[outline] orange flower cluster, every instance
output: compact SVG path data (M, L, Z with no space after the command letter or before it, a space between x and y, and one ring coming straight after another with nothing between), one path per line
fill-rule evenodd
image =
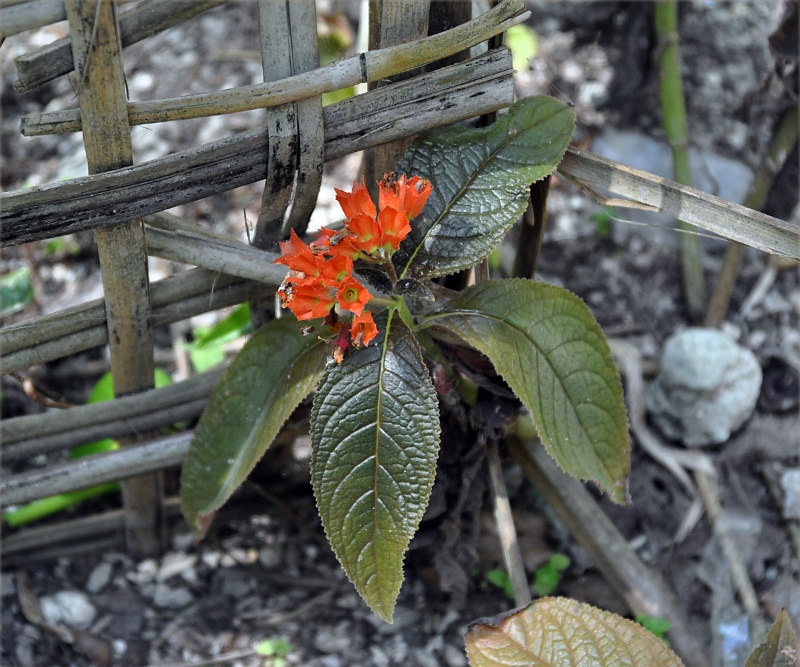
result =
M364 184L355 182L351 193L336 189L336 197L347 217L344 230L337 232L324 228L316 241L308 246L292 230L290 240L280 243L281 257L274 262L286 265L290 270L279 290L283 305L291 310L299 320L324 318L333 331L338 332L336 357L339 362L347 343L335 310L336 306L354 314L349 336L355 346L366 345L378 334L371 313L364 308L373 295L352 275L354 259L370 259L374 261L387 261L410 231L409 221L420 213L432 189L430 183L416 176L408 179L404 175L397 179L391 174L386 174L380 183L379 212L370 197Z

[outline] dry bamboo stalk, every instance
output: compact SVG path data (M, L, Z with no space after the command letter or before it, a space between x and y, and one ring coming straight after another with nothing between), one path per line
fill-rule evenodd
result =
M297 152L298 130L296 105L291 103L266 108L266 122L269 150L264 157L267 164L265 181L258 218L252 242L257 248L266 249L281 240L285 215L290 204L298 156ZM298 73L293 67L294 24L289 19L290 8L287 0L257 0L258 7L262 68L265 82L275 82ZM265 314L263 306L251 303L251 310L256 328L263 324Z
M644 208L661 212L731 240L771 253L794 259L800 259L800 228L790 223L703 192L586 152L569 148L558 170L563 175L603 203L609 203L621 207ZM602 193L607 191L629 199L606 199Z
M276 253L270 253L229 238L220 239L215 236L206 234L206 230L190 223L170 221L168 226L157 216L148 216L144 221L149 225L145 228L148 250L150 255L215 271L276 286L281 283L286 274L286 267L271 263L279 257Z
M63 0L33 0L0 7L0 39L49 24L64 20L65 14Z
M428 22L430 7L430 0L370 0L369 9L369 50L376 50L424 38L428 32ZM363 159L363 174L371 197L377 201L378 195L378 183L386 172L391 172L411 141L410 137L377 146L365 152ZM378 81L370 84L370 90L382 86L384 82ZM393 80L401 80L409 76L401 75Z
M112 221L132 219L263 179L266 174L264 157L268 149L264 129L259 129L139 165L104 174L78 178L0 195L0 243L14 245L101 226ZM507 49L500 49L470 61L376 90L338 103L323 110L326 131L325 160L333 160L355 151L507 106L512 100L513 90Z
M147 0L131 8L126 7L121 10L119 19L122 47L127 46L175 25L180 22L223 3L228 0L193 0L189 2L182 0ZM73 70L74 66L72 51L67 37L15 58L18 75L18 80L13 84L16 92L27 92ZM59 1L61 8L61 16L60 20L64 18L63 1Z
M3 461L14 461L107 438L115 438L135 435L140 432L164 426L200 415L212 390L221 377L223 369L219 367L195 376L187 380L154 390L109 401L76 407L66 410L52 410L43 414L23 416L3 421L0 425L0 434L3 444Z
M0 494L6 507L25 503L40 498L163 470L168 467L181 464L189 448L193 433L188 432L138 444L130 445L115 451L83 458L42 469L5 477L0 482Z
M88 327L86 313L96 309L96 303L90 303L76 309L72 309L65 315L56 314L45 318L39 318L14 328L14 334L22 334L26 337L13 353L3 349L2 366L4 374L87 350L107 343L107 332L101 306L100 317ZM270 289L260 284L202 270L187 272L175 278L185 289L186 293L173 301L154 307L152 322L154 327L164 326L206 312L242 303L254 293L269 293ZM58 327L59 335L44 342L39 341L48 337L52 325ZM200 277L199 281L191 277Z
M280 80L233 89L140 103L128 103L129 121L131 125L144 124L232 113L288 103L364 82L376 81L426 64L463 50L503 32L512 26L525 21L529 16L521 0L503 0L495 8L467 23L424 39L366 53L333 63L327 66ZM80 131L80 117L73 109L47 114L35 114L23 118L22 130L25 135Z
M288 216L284 233L290 228L300 234L304 233L316 204L321 186L325 147L325 133L322 108L322 95L297 101L295 105L297 113L298 151L296 182L291 209ZM315 1L298 2L293 0L288 2L290 20L292 25L292 52L293 72L298 73L319 68L320 62Z
M563 472L538 441L511 441L511 452L535 488L556 511L572 535L587 552L610 585L623 597L633 612L668 618L672 628L670 638L676 651L688 667L701 667L709 664L704 646L695 635L674 596L659 576L651 572L632 549L581 483Z
M47 342L71 333L80 333L93 327L104 324L105 318L103 299L96 299L61 311L39 317L7 327L0 332L0 344L4 355ZM154 310L164 312L163 307L193 296L210 294L213 290L227 287L236 280L226 276L218 277L215 272L199 270L185 272L156 282L151 285L151 305ZM12 372L3 368L3 373Z
M84 143L90 174L126 167L132 164L132 149L127 114L126 84L121 59L121 42L114 3L100 0L65 0L66 15L69 22L73 59L79 78L79 100ZM146 248L142 220L131 220L95 230L103 285L114 394L118 397L152 388L154 381L153 341ZM161 515L161 476L157 473L126 479L122 485L127 547L134 557L154 555L161 550L164 536Z

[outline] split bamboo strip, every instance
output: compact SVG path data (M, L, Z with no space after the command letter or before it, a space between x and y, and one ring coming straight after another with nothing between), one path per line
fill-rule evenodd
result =
M111 172L0 194L0 243L11 245L39 240L139 217L264 179L267 173L264 158L268 150L265 129L258 129L159 159ZM333 160L355 151L508 106L514 97L508 49L500 49L472 60L342 101L323 110L326 131L325 161Z
M430 8L430 0L369 0L369 32L368 41L370 50L375 50L424 38L428 33L428 23ZM397 162L411 142L412 137L405 137L390 143L383 144L365 151L362 162L362 169L368 191L373 200L378 201L378 183L385 173L393 171ZM369 88L374 89L390 81L370 83ZM392 78L396 81L408 78L408 73Z
M710 664L704 646L692 630L675 597L658 575L649 570L581 483L560 469L538 440L512 440L511 452L534 487L556 511L575 539L588 553L607 581L628 604L633 612L668 618L672 627L670 638L676 651L688 667L698 667Z
M121 8L119 20L122 46L127 46L171 27L185 20L223 3L228 0L193 0L189 3L185 0L146 0L134 6ZM75 69L69 38L64 38L16 58L15 62L19 79L13 84L17 92L27 92ZM61 6L61 20L65 17L62 2L58 2Z
M23 416L3 421L0 427L3 460L7 462L15 461L103 439L135 436L139 433L197 417L205 407L208 397L220 378L224 369L219 367L197 375L187 380L143 393L65 410L52 410L43 414Z
M599 201L621 207L644 208L664 213L726 238L766 252L800 260L800 230L798 226L737 204L725 201L709 194L586 152L569 148L557 170ZM610 192L628 199L607 199L603 192Z
M296 181L291 208L288 215L284 232L285 238L289 228L294 229L299 235L304 233L317 202L322 181L325 146L325 133L322 106L322 95L299 100L295 104L297 113L298 153ZM287 0L292 28L292 61L294 73L309 71L320 67L320 59L317 29L317 18L315 0L300 2L296 0Z
M423 65L461 51L503 32L512 26L525 21L531 14L524 10L523 0L503 0L495 8L467 23L427 38L366 53L333 63L327 66L280 80L233 89L140 103L128 103L129 123L135 125L225 114L279 105L362 83L376 81ZM80 131L80 118L74 109L46 114L35 114L23 118L22 130L25 135Z
M664 130L672 153L673 167L673 177L678 184L689 186L691 183L685 102L680 67L678 24L678 9L676 0L663 0L653 5L655 28L658 44L660 95ZM699 236L691 233L681 233L680 238L680 247L683 289L689 313L693 320L698 321L705 308L706 292L702 263L702 254ZM693 232L696 228L679 219L678 227L685 232Z
M298 126L297 109L294 102L266 108L266 122L269 150L265 155L266 175L258 218L252 239L253 246L264 250L283 238L282 231L286 212L290 205L298 157ZM265 82L279 81L298 73L293 66L294 25L290 19L290 7L286 0L257 0L260 34L262 69ZM263 307L251 302L251 314L256 328L264 323Z
M145 230L148 249L148 254L177 262L188 264L233 276L257 281L274 286L280 285L287 272L286 267L271 263L278 258L277 254L264 251L231 238L220 239L216 236L207 234L205 230L191 223L170 221L168 225L158 215L145 217L146 226Z
M22 2L8 6L0 7L0 39L29 30L61 21L66 18L63 0L32 0L28 2Z
M9 333L13 333L15 338L22 336L22 341L17 340L16 351L8 352L2 343L5 333L0 337L0 345L3 349L2 372L8 373L24 369L36 364L44 363L99 346L107 343L107 331L102 311L102 302L95 301L75 308L66 313L47 316L14 327ZM197 269L166 280L175 282L164 287L180 287L180 295L162 304L157 304L159 292L154 288L152 323L154 327L164 326L199 314L242 303L255 293L268 294L275 290L261 284L203 270ZM55 327L59 334L51 338L50 327Z
M121 59L121 44L115 3L102 0L65 0L74 64L79 77L78 91L84 144L90 174L131 166L133 161L127 110L126 82ZM151 324L147 255L142 220L128 220L95 230L103 286L114 393L117 397L154 388L153 334ZM134 557L151 556L161 552L164 536L161 509L162 496L160 475L156 473L129 478L122 483L126 542L129 551ZM123 446L130 444L123 439Z
M0 482L0 493L4 506L17 505L41 498L119 480L123 478L151 473L182 464L194 433L188 432L138 444L132 444L115 451L82 458L42 469L5 477Z

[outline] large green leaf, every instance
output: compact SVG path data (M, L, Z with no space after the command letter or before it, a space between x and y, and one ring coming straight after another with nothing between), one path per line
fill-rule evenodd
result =
M368 346L356 352L326 374L315 396L311 422L312 452L311 468L313 485L321 518L334 552L359 593L378 616L391 622L395 601L401 585L403 556L427 505L435 475L440 430L437 400L415 338L396 312L391 312L386 320L382 317L377 324L382 335Z
M397 171L431 180L434 188L421 214L411 222L411 231L393 258L399 275L435 276L444 275L469 266L487 256L526 207L531 184L553 172L563 157L574 128L574 109L551 97L528 97L514 104L505 115L490 127L477 129L449 128L431 133L415 141L398 164Z
M745 663L745 667L796 667L798 663L798 644L796 635L789 616L782 608L764 640L752 652Z
M189 451L183 465L181 480L181 502L183 514L197 534L204 534L214 513L240 485L271 443L280 428L296 407L310 392L323 373L329 353L329 347L315 336L301 336L297 320L293 316L270 321L250 339L230 364L211 396L208 405L199 422Z
M602 331L583 302L563 288L527 280L484 281L466 290L450 301L443 310L424 319L423 327L439 327L451 331L488 356L497 370L530 411L540 436L548 451L567 472L579 478L595 480L617 502L625 502L625 481L630 465L630 444L621 383Z
M567 598L542 598L511 614L495 619L485 619L473 625L466 636L467 653L472 667L517 667L521 665L549 667L629 667L637 666L682 667L683 663L666 645L663 641L636 623L616 615Z

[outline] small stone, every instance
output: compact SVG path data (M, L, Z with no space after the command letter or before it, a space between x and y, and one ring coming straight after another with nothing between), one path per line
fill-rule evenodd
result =
M156 561L152 559L145 559L139 563L136 572L128 573L127 577L132 581L141 584L153 581L155 578L158 571L158 565Z
M160 567L156 575L156 581L164 581L176 575L181 574L193 568L197 560L197 555L182 553L168 553L163 559Z
M193 601L193 597L190 591L183 587L172 588L160 582L156 587L153 596L153 603L158 606L164 608L177 609L185 606Z
M340 654L352 649L354 639L347 629L346 624L340 624L332 628L321 628L317 633L314 639L314 647L322 653L331 654Z
M44 617L50 625L64 624L74 629L86 629L90 626L96 615L96 610L84 593L79 591L61 591L51 596L41 597L41 608Z
M113 570L113 565L108 562L102 562L93 569L88 578L86 586L87 591L94 594L98 593L106 587L110 581Z
M683 441L687 446L699 446L722 443L751 416L758 398L762 379L761 368L754 354L749 350L740 346L716 329L688 328L673 335L666 342L663 353L660 373L647 392L647 407L655 423L670 438Z
M372 662L376 667L388 667L390 663L389 662L389 658L383 650L376 646L371 646L369 649Z
M463 648L458 648L453 645L446 645L444 648L444 658L448 667L464 667L468 664L466 654Z
M783 505L783 515L784 519L800 519L800 469L795 468L785 471L781 478L781 485L785 493Z

